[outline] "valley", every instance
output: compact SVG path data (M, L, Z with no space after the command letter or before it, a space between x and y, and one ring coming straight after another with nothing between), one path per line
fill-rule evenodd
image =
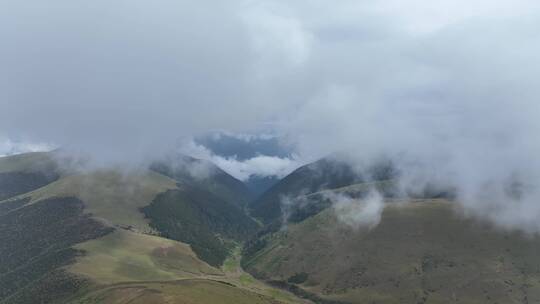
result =
M384 0L308 1L260 0L0 0L0 304L540 304L540 0Z
M242 207L245 202L231 201L246 194L237 192L244 187L232 177L218 177L226 181L193 178L186 180L187 175L173 174L166 176L154 171L119 171L114 169L83 171L64 170L45 185L30 183L25 193L11 193L10 197L0 202L1 245L0 250L0 304L44 303L204 303L303 303L292 295L259 282L240 269L239 244L258 228L257 224L244 214ZM9 174L35 169L38 173L44 170L39 164L43 161L54 163L54 154L27 154L12 157L0 158L0 168ZM0 177L0 189L8 188L11 184Z
M251 204L242 183L214 168L217 175L194 177L189 170L189 164L200 163L193 159L174 168L161 163L148 170L130 170L104 169L85 171L67 169L53 162L55 154L28 154L0 159L0 171L8 175L20 172L53 170L55 178L45 185L28 183L24 193L13 193L0 203L0 304L46 303L61 304L232 303L291 304L298 303L335 304L390 303L540 303L540 239L535 235L501 229L486 221L466 215L446 192L424 192L423 197L403 196L393 176L386 173L370 179L356 175L342 164L327 160L300 168L279 182ZM346 197L361 203L372 191L380 192L382 208L379 221L373 226L352 226L342 219L333 199ZM12 184L0 179L0 191ZM288 197L288 205L282 204L283 197Z

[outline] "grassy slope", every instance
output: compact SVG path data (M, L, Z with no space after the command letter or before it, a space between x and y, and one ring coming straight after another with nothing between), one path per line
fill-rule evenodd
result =
M239 267L239 250L229 257L221 270L209 266L197 260L189 248L180 243L157 237L142 236L131 232L117 232L104 238L81 244L78 248L88 250L88 256L80 258L78 263L70 268L70 272L87 277L91 277L93 281L102 283L87 292L79 294L70 299L70 303L84 304L165 303L266 303L283 304L306 303L288 293L275 289L256 280ZM100 265L97 270L91 268ZM122 241L115 241L119 237ZM192 269L187 273L185 269Z
M109 287L93 292L71 303L76 304L172 304L176 303L205 304L217 303L224 304L276 304L285 303L267 296L252 292L247 290L234 287L229 284L210 280L204 280L190 279L186 280L163 282L153 282L130 284L123 284Z
M274 299L284 303L312 303L300 299L292 294L283 290L272 287L256 279L250 274L244 271L241 265L241 247L236 247L232 252L232 253L227 259L222 267L222 270L225 276L219 280L239 287Z
M139 209L149 204L157 194L176 188L176 181L159 174L150 171L140 172L132 172L128 174L124 174L114 171L96 171L96 172L67 176L44 187L20 196L21 197L31 197L31 203L53 197L59 197L72 196L77 197L85 203L85 211L100 219L105 220L108 224L126 227L130 226L137 231L148 232L153 231Z
M86 252L84 256L79 258L76 263L69 267L70 272L90 278L95 281L104 284L110 284L118 282L149 281L154 280L161 281L200 277L204 275L222 275L221 271L211 267L197 258L188 245L178 242L154 236L145 235L123 230L118 230L114 233L101 238L76 245L74 248Z
M440 200L430 200L399 206L386 207L380 224L370 231L357 231L340 224L330 208L300 223L288 226L287 230L266 236L265 245L262 250L243 261L249 271L267 279L286 281L297 274L307 274L306 280L300 286L327 298L356 303L540 303L540 239L527 237L516 233L498 231L488 225L469 219L465 219L455 214L450 203Z

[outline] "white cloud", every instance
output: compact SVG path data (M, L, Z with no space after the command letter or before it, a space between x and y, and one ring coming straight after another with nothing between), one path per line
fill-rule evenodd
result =
M210 1L134 0L130 1L80 0L25 1L7 0L0 3L0 131L9 138L22 138L26 142L51 142L63 147L83 150L102 158L139 160L144 155L161 152L175 146L175 139L196 136L211 130L229 130L236 133L249 133L269 124L297 146L299 158L305 161L339 150L348 151L361 162L382 155L390 156L416 180L433 176L458 188L465 208L476 214L490 214L489 208L496 208L499 222L539 230L531 224L530 215L540 216L538 191L528 191L519 198L510 197L503 191L493 191L497 200L482 195L487 185L500 189L514 179L529 184L526 189L540 187L540 111L538 77L540 70L540 2L523 0L433 1L321 1ZM207 156L242 179L253 174L282 174L303 161L257 157L246 162Z
M324 193L326 199L329 199L332 203L332 207L335 214L340 221L354 229L366 228L371 229L375 227L379 224L384 208L384 203L383 198L377 191L372 189L364 198L353 198L343 194L328 192Z
M50 144L40 143L33 143L12 141L12 140L5 138L4 139L0 138L0 157L4 156L30 152L37 152L50 151L54 149L54 146Z
M278 6L274 3L249 2L244 8L242 15L244 21L250 33L250 37L257 55L258 61L266 66L260 67L265 69L276 68L273 64L280 64L274 60L286 59L286 64L291 64L296 67L303 64L308 60L310 53L312 34L303 27L301 20L291 14L287 7L282 5Z
M304 164L294 158L282 158L275 156L260 155L241 161L236 159L236 157L224 157L213 153L203 146L197 144L192 141L186 141L180 148L181 153L194 157L207 160L212 162L225 171L240 180L245 181L254 176L263 177L275 177L282 178Z
M220 167L234 176L241 180L247 180L249 177L254 176L262 177L273 176L280 178L284 177L303 164L296 160L288 158L283 158L272 156L260 155L243 161L239 161L234 158L226 158L218 156L214 156L211 160Z

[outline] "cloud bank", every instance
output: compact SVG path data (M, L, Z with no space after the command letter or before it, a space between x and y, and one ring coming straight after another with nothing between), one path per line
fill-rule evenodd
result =
M332 209L339 220L354 229L366 228L371 229L377 226L380 222L384 206L384 199L377 191L372 189L366 196L361 199L355 199L343 194L335 193L331 192L325 193L325 199L328 199L333 202Z
M0 108L0 135L26 142L48 142L67 148L86 151L101 158L117 160L137 159L170 149L178 139L201 135L209 130L224 129L233 132L251 132L268 128L297 147L299 158L305 162L335 151L348 151L355 163L364 163L382 155L392 158L406 175L402 183L412 185L434 180L457 187L460 200L469 214L486 216L505 226L539 232L540 198L537 191L540 181L540 112L538 76L540 69L540 2L527 0L427 1L311 1L230 1L219 3L204 0L108 1L53 0L49 2L4 0L0 4ZM276 172L291 165L280 160L263 158L252 160L252 169L239 169L235 174L241 178L267 169ZM235 159L227 159L217 164L225 167Z
M244 159L239 159L235 156L222 156L214 153L205 147L192 141L188 141L181 144L179 151L183 154L202 159L209 160L239 180L246 181L252 177L273 177L282 178L303 164L301 161L294 158L263 155L259 155Z

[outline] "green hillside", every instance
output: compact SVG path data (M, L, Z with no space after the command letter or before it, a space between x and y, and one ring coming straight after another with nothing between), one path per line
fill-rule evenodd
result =
M327 301L337 301L351 303L540 303L540 238L496 229L490 225L473 219L467 219L455 212L454 204L444 200L417 200L406 204L398 204L394 201L387 202L380 224L371 230L365 229L356 230L340 222L332 208L323 211L298 223L290 223L285 230L265 235L247 248L243 263L247 270L258 277L271 281L282 287L296 289L297 293L320 298L320 303Z
M190 244L201 258L215 266L219 266L225 259L228 254L231 241L240 242L256 230L257 226L236 203L228 200L229 196L221 197L205 189L202 183L195 185L190 181L181 179L175 180L154 171L140 170L117 171L100 169L66 176L41 188L18 196L19 202L25 199L25 204L32 204L48 198L61 197L75 197L84 202L86 212L108 225L145 233L158 234ZM3 208L20 203L13 201L8 201Z
M19 198L30 198L30 204L44 199L58 197L76 197L84 202L86 212L103 221L109 225L127 228L143 232L153 232L144 216L139 209L149 204L158 194L171 189L176 189L176 182L162 175L149 171L143 171L139 170L122 172L114 170L98 170L68 175L54 182L36 190L20 195Z
M97 290L71 302L75 304L151 304L172 303L207 304L215 303L226 304L286 304L272 297L236 287L232 284L219 281L200 279L198 280L190 279L185 280L162 282L152 282L125 284L116 285Z
M236 243L245 239L257 229L256 225L235 202L204 189L204 184L172 179L154 171L103 169L81 172L71 171L67 174L57 174L54 180L18 191L0 203L0 304L17 304L40 303L44 304L99 303L123 304L138 303L303 303L295 297L259 282L236 267L231 267L231 256L238 252ZM10 173L31 172L37 168L46 175L49 169L58 172L57 167L42 166L43 160L50 159L47 153L0 158L1 169ZM227 257L227 268L213 267L203 260L217 266L221 265Z
M116 282L140 282L156 280L161 281L179 280L189 278L195 278L207 275L223 275L219 269L214 268L197 258L189 245L164 238L119 229L104 237L77 244L74 248L86 253L82 256L78 257L76 262L68 268L71 273L90 278L96 282L112 284Z

